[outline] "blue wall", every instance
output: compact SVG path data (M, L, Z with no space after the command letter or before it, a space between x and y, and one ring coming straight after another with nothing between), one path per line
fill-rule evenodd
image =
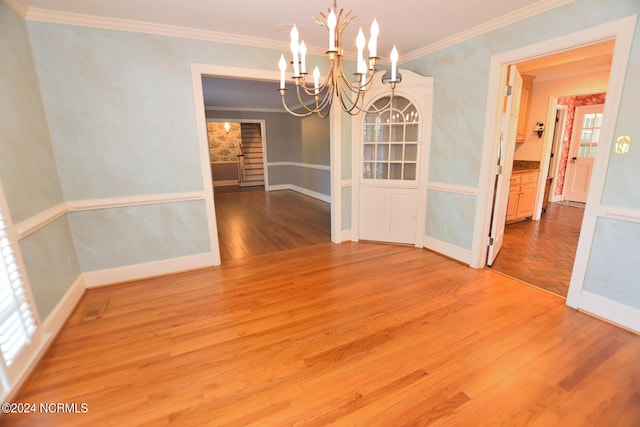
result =
M478 188L491 56L640 13L640 3L636 0L577 0L558 8L461 43L404 64L403 68L435 77L435 85L432 146L430 156L430 181ZM640 309L640 289L637 285L640 274L637 263L630 258L639 252L640 223L600 218L597 223L596 233L585 281L585 289ZM426 226L428 235L465 249L471 249L477 197L443 192L430 192ZM640 150L634 149L625 156L610 154L602 203L618 208L640 209L640 167ZM640 134L637 124L640 107L640 25L637 23L629 64L627 68L615 135L627 134L635 141L640 141Z
M32 57L30 42L24 21L0 1L0 57L2 61L0 72L0 175L12 221L14 225L63 202L63 198L40 92L40 87ZM63 216L19 241L20 246L32 291L41 320L45 320L49 314L79 275L79 268L67 218Z

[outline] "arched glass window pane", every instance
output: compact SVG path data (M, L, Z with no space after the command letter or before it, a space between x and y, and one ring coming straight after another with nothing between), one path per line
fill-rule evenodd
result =
M363 179L416 181L416 176L420 128L419 115L415 106L406 98L399 96L390 97L386 96L375 101L366 113L364 121L363 138Z

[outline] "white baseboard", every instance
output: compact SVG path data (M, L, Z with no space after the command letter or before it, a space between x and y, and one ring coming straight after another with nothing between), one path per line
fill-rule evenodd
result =
M331 204L331 196L320 193L301 187L291 184L281 184L279 185L269 185L267 191L288 190L292 190Z
M191 270L214 266L214 256L212 252L169 259L148 262L82 273L87 287L91 288L123 282Z
M262 180L258 181L244 181L239 183L239 186L242 187L261 186L265 185L265 182Z
M42 324L42 329L45 334L51 334L54 338L61 329L75 308L82 297L86 289L84 277L81 273Z
M352 241L352 230L350 229L348 230L342 230L339 234L340 238L341 238L340 242Z
M471 251L451 244L429 236L424 236L424 247L444 255L462 262L467 265L471 265Z
M579 297L578 305L578 310L591 314L606 321L613 323L640 334L640 309L632 307L596 294L588 291L582 291Z

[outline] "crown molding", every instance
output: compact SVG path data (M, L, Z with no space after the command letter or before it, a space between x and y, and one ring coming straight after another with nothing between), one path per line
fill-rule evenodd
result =
M27 15L29 8L24 2L23 0L3 0L5 4L9 7L17 14L22 18L25 19Z
M226 33L168 25L131 20L103 17L98 16L36 8L29 8L25 18L30 21L51 23L123 31L160 35L209 41L271 49L289 49L288 43Z
M183 27L116 18L112 18L68 12L63 12L24 6L24 18L30 21L51 23L95 28L151 34L175 37L254 47L284 51L289 51L289 41L270 40L261 38ZM308 54L325 56L325 51L321 48L315 47L308 47ZM7 2L21 3L21 0L3 0Z
M575 0L543 0L505 15L441 40L402 56L402 64L436 52L460 43L488 33L495 30L564 5L572 2Z
M289 52L289 41L279 41L212 31L130 20L97 16L29 7L21 0L2 0L22 17L30 21L51 23L151 34L175 37L262 48ZM441 40L402 56L400 65L473 38L569 3L575 0L541 0L531 5ZM325 52L323 48L317 47L308 47L308 54L324 56ZM354 60L356 55L351 52L345 52L345 59ZM381 64L387 64L388 61L381 60Z

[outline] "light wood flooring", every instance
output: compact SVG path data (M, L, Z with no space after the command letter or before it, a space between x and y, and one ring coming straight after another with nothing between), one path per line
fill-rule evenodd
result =
M16 402L55 402L87 404L87 414L39 413L0 417L1 426L289 426L417 426L639 426L640 417L640 337L565 306L559 298L487 269L473 269L431 252L406 246L359 242L342 244L323 243L274 253L232 260L218 267L89 290L18 396ZM106 303L106 310L99 316L86 316L87 312Z
M494 263L492 269L546 290L559 296L566 298L572 271L584 210L584 209L550 202L540 221L524 221L508 224L505 229L503 246Z
M285 190L265 192L263 186L245 187L231 186L227 187L215 187L214 193L219 242L222 262L237 259L330 241L331 233L330 204L291 190Z

